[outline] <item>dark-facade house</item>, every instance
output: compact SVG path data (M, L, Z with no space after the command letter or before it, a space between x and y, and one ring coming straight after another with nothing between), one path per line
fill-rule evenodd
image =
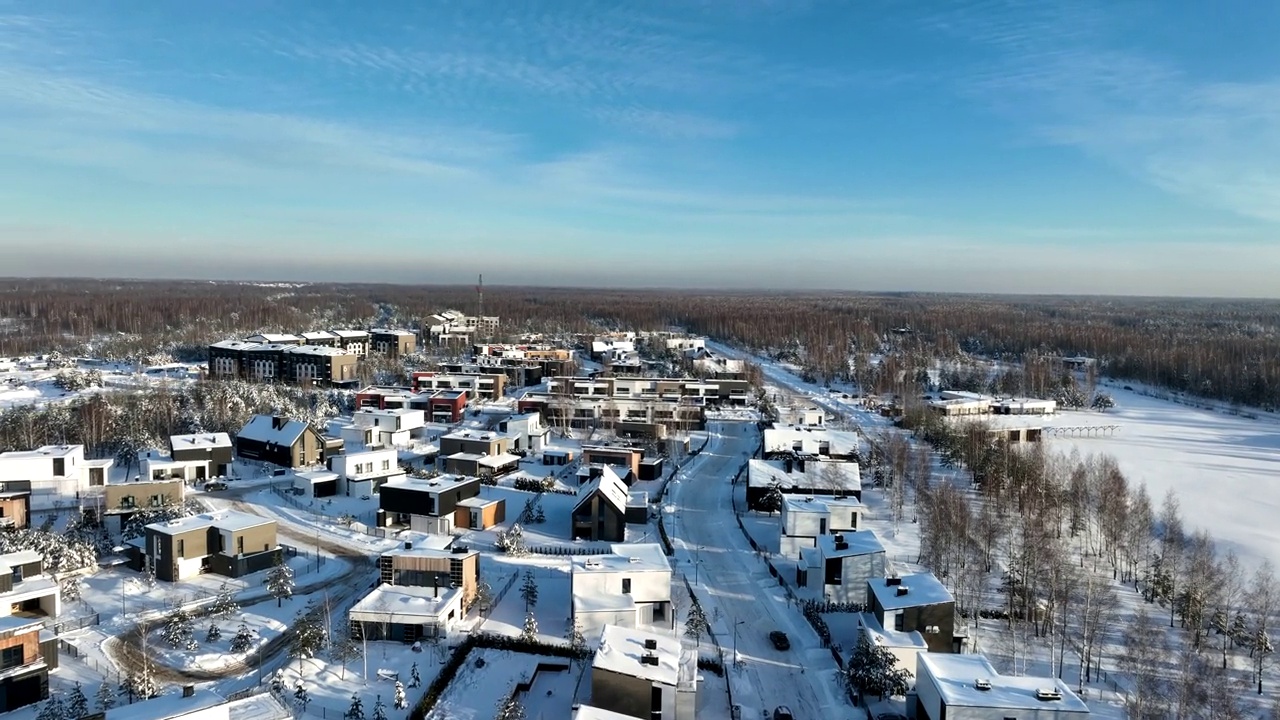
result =
M643 457L643 449L621 446L592 446L588 445L582 447L582 463L587 464L601 464L628 467L632 480L640 475L640 462ZM628 479L623 475L622 480Z
M379 493L378 525L386 527L399 526L415 531L437 534L449 534L459 525L457 516L460 511L470 515L459 503L464 500L480 496L480 482L478 478L449 475L442 475L432 478L405 477L382 484Z
M623 542L625 537L626 514L628 499L627 487L610 467L604 466L600 474L580 487L571 516L571 532L573 538L598 541Z
M326 331L310 331L301 333L301 336L305 344L309 346L334 347L338 347L338 336L332 332Z
M292 345L296 346L304 344L304 338L290 333L259 333L245 338L246 342L261 344Z
M176 462L203 462L207 464L204 474L197 470L196 480L208 477L224 477L228 475L234 459L234 444L227 432L174 435L169 438L170 456Z
M310 467L323 462L325 442L320 433L305 422L277 416L255 415L235 437L236 454L242 459L260 461L290 468Z
M903 632L917 631L924 637L930 653L963 653L965 638L955 633L955 602L953 596L932 573L922 573L898 577L876 578L868 581L869 610L885 629Z
M374 329L369 332L371 351L394 358L404 357L416 351L416 335L410 331L393 329Z
M276 522L256 515L234 511L220 511L147 525L141 542L130 545L132 566L138 571L151 571L158 580L176 582L205 573L213 573L229 577L237 577L268 569L280 561L281 551L278 544Z
M697 654L695 650L684 648L679 639L667 635L607 624L602 630L598 648L593 656L591 679L591 703L593 707L635 718L659 718L663 720L693 720L696 714L697 672Z
M56 619L61 614L60 584L44 572L42 555L34 550L0 555L0 712L7 712L39 702L48 697L48 672L58 667L58 639L53 633L43 632L46 622Z
M358 382L357 373L358 357L346 350L333 347L305 345L287 349L282 354L281 378L287 381L302 384L308 383L338 386L349 386Z
M248 370L244 365L244 359L243 351L248 348L255 347L260 343L234 340L229 340L211 344L208 348L208 373L211 378L220 379L240 379L247 376Z

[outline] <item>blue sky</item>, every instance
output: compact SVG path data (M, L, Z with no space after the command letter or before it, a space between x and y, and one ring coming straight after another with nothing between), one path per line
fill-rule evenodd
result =
M418 282L468 281L480 271L494 284L1280 296L1280 47L1280 3L978 0L949 2L722 0L483 2L28 2L0 2L0 274Z

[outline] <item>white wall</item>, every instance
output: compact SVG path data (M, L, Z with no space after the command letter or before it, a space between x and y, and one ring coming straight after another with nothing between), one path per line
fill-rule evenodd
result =
M840 585L824 585L824 595L827 600L834 602L852 602L865 603L867 599L867 583L871 578L885 578L885 553L879 552L844 558ZM824 567L820 573L825 574Z
M575 571L572 576L572 586L575 593L584 593L596 595L622 595L622 579L631 578L631 591L630 595L634 602L669 602L671 597L671 571L632 572L598 571Z
M581 612L577 613L573 619L581 624L584 637L591 638L594 642L598 642L601 632L606 625L614 625L629 628L637 628L637 619L635 610L618 610L614 611Z
M812 548L816 546L816 540L811 537L802 537L786 535L782 535L780 539L779 551L781 555L793 559L798 559L802 548Z
M821 534L821 521L828 518L826 512L794 511L788 511L785 503L782 512L782 525L786 535L815 536Z
M203 560L202 557L176 559L177 569L176 581L198 576Z
M916 691L918 699L928 716L928 720L938 720L941 715L941 699L937 688L925 665L917 660L917 664L913 671L916 676ZM917 720L924 720L926 719L917 717Z
M453 530L453 515L438 518L422 515L410 515L410 530L427 533L444 535L451 534Z

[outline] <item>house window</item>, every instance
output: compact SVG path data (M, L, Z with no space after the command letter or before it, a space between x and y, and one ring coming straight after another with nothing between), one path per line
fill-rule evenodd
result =
M623 578L622 581L622 594L631 594L631 578Z
M130 495L131 496L125 496L121 498L120 505L121 508L129 509L134 507L135 503L134 497Z
M15 566L12 571L12 582L15 584L22 582L23 578L23 572L21 566Z
M382 470L386 471L390 469L390 460L385 458L382 462Z
M661 720L662 716L662 688L657 685L653 685L651 693L651 707L650 720Z
M185 558L185 540L180 538L177 542L177 558Z
M237 539L237 554L242 555L244 552L244 540L243 536L235 538Z
M24 664L23 647L19 645L0 650L0 668L7 669L18 667Z
M894 630L900 632L904 631L904 613L900 611L895 613L894 620Z

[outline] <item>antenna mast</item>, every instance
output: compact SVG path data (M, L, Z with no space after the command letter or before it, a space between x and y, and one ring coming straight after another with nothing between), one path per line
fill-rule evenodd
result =
M478 277L478 284L476 288L477 292L477 315L476 319L478 335L481 335L480 339L483 340L482 332L483 320L483 276L481 273Z

